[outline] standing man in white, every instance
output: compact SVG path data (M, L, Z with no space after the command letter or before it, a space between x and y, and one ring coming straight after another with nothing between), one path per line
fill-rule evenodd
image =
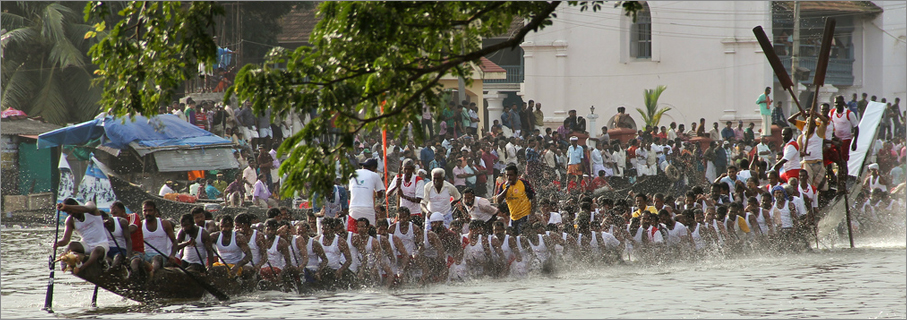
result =
M358 232L356 220L360 218L367 218L373 226L376 220L375 207L375 199L379 199L384 197L385 186L380 176L375 172L378 165L377 159L371 158L361 164L362 169L356 170L356 176L350 178L348 188L350 195L350 200L347 230L354 233Z

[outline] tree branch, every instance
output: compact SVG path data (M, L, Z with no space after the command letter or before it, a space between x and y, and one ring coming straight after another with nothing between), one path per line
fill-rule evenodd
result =
M372 118L361 119L357 116L337 110L343 115L362 122L354 132L358 132L368 123L400 114L407 109L414 99L425 92L435 84L439 82L440 78L449 70L455 66L467 61L478 59L487 54L493 52L521 43L526 34L531 30L536 29L559 6L560 1L550 2L547 7L536 15L527 25L523 27L511 38L503 42L470 53L448 61L437 66L421 70L406 80L412 82L424 75L430 73L437 72L436 77L425 86L407 99L400 108ZM391 90L391 88L386 88L364 98L360 101L375 97Z

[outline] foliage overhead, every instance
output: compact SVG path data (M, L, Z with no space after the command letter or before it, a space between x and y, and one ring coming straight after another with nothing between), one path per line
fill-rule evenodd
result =
M152 115L157 113L158 107L171 101L174 89L196 73L198 64L214 65L217 49L213 39L214 16L223 13L223 8L214 2L196 1L186 4L179 2L131 2L116 14L123 18L110 28L109 34L89 50L93 62L99 67L97 83L104 88L100 104L119 115L131 112ZM85 5L85 19L106 19L111 12L108 2L95 1ZM97 31L102 31L105 26L100 24ZM92 33L87 33L85 37L92 37Z
M551 25L561 2L520 2L393 2L325 2L318 5L320 20L310 36L311 47L301 47L291 52L278 47L270 53L265 64L244 66L238 73L234 85L225 94L225 102L235 95L241 100L249 100L256 113L272 107L272 118L282 119L291 111L301 114L312 113L319 115L281 145L278 152L287 156L279 171L288 176L281 192L288 196L294 191L329 191L336 176L347 177L355 173L346 157L353 149L355 133L376 131L405 132L410 123L418 123L422 102L437 105L441 102L440 78L449 75L467 78L480 77L477 65L481 57L499 50L518 47L527 33ZM145 9L145 3L137 2L130 5L142 24L166 25L174 29L166 31L155 28L142 35L143 45L134 44L127 33L113 33L92 51L93 60L104 70L105 92L104 106L114 107L114 113L138 112L153 114L173 84L194 68L198 60L206 61L215 58L202 28L188 21L210 22L210 15L218 11L216 4L193 2L188 10L166 2L148 3L171 9L166 12ZM505 34L514 19L524 20L524 26L504 41L491 46L482 47L481 38ZM331 145L317 140L330 127L332 118L336 118L334 125L340 132L339 144ZM602 2L568 2L582 10L600 10ZM634 15L638 2L619 2L628 15ZM421 126L411 126L416 139L423 137ZM147 63L138 68L134 62L141 59ZM116 26L123 29L136 22ZM133 73L143 72L141 78Z
M644 94L645 110L639 108L635 108L641 115L645 124L657 128L660 122L662 115L672 109L669 107L659 109L657 106L659 97L666 88L666 86L660 85L653 89L645 89Z

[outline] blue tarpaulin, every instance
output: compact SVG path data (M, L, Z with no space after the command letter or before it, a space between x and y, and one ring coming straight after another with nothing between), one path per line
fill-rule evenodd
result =
M189 123L172 114L154 116L150 119L142 116L135 116L134 120L127 117L114 118L110 116L85 122L72 126L55 130L39 135L37 148L48 148L63 145L80 145L103 136L102 146L118 149L125 149L130 143L134 142L140 147L151 148L173 146L187 146L192 147L231 143L231 141L217 136L207 131Z

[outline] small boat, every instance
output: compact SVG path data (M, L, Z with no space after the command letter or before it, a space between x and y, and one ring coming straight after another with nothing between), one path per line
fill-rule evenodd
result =
M203 203L188 203L169 200L147 192L139 186L129 182L112 174L108 174L111 186L118 200L122 201L125 206L134 212L141 211L143 201L148 200L153 200L157 206L158 210L164 218L173 219L178 219L183 214L189 213L193 208L204 205ZM267 209L259 207L235 207L225 206L215 211L218 214L229 214L235 216L241 213L250 213L264 220L266 216ZM291 214L301 213L300 210L291 208Z

